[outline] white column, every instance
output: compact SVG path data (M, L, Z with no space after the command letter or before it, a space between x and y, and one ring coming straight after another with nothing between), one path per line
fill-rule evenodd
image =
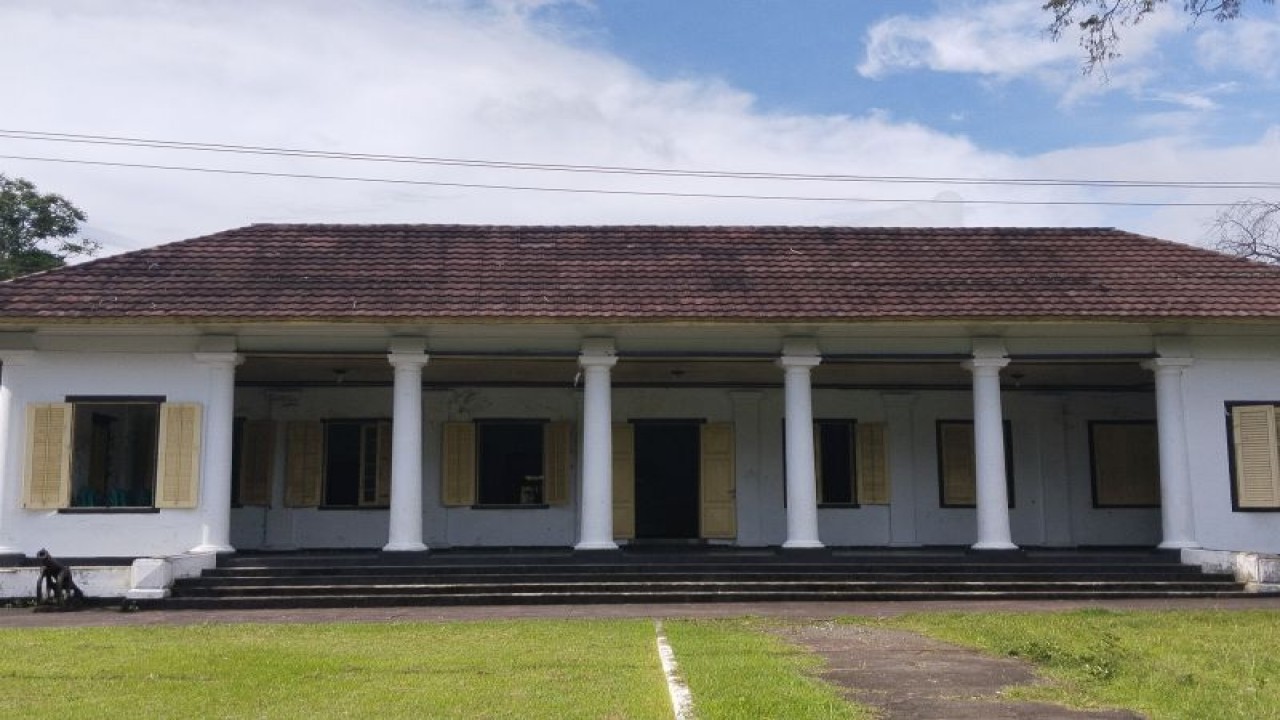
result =
M210 374L210 384L204 423L203 471L201 509L204 520L201 544L192 549L196 552L231 553L235 551L230 542L230 518L234 421L234 399L235 367L244 360L241 356L233 352L196 352L195 361L208 367Z
M579 537L575 550L616 550L617 546L613 539L612 476L612 440L611 369L617 361L612 342L608 340L588 340L583 347L578 361L583 373L582 482Z
M1008 507L1007 480L999 372L1009 362L1007 357L977 357L963 364L972 374L976 472L977 541L972 547L977 550L1009 550L1018 548L1012 542Z
M8 518L10 505L16 507L20 502L15 500L21 493L22 467L9 467L21 462L23 445L19 439L11 436L13 404L12 388L22 366L27 365L35 354L31 351L0 351L0 449L0 555L22 555L22 550L15 545L8 533ZM8 453L15 449L13 456Z
M393 347L387 358L394 369L391 488L388 536L388 542L382 549L387 552L422 552L428 549L423 541L422 402L422 369L428 362L428 356L422 349L423 341L416 341L416 347L400 349Z
M1195 538L1191 486L1186 449L1186 436L1182 381L1185 368L1192 364L1191 358L1161 357L1143 363L1143 367L1154 372L1155 377L1163 542L1158 547L1164 549L1200 548Z
M810 549L824 547L819 539L810 372L822 361L814 346L802 349L793 347L791 353L786 349L777 364L784 369L784 393L786 442L787 538L782 547L789 549Z

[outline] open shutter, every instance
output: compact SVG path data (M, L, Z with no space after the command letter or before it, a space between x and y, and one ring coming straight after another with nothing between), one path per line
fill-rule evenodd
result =
M164 403L160 405L157 469L157 485L154 504L158 508L193 508L197 506L200 471L202 428L202 407L196 403Z
M445 506L470 506L476 503L477 470L476 455L476 439L475 424L468 422L448 422L444 424L442 449L443 463L442 501Z
M1233 437L1235 458L1236 504L1241 509L1272 509L1280 507L1280 460L1277 449L1277 426L1275 409L1270 405L1238 406L1232 408Z
M551 422L544 429L544 501L551 505L563 505L569 501L572 445L573 437L571 424L567 422Z
M634 429L629 423L615 423L612 427L612 492L613 514L613 534L616 539L630 539L635 537L635 452Z
M973 506L976 502L976 466L973 425L968 423L945 423L939 427L939 446L942 489L942 504L948 506Z
M244 421L242 428L241 460L239 478L240 485L239 492L240 504L247 506L270 506L275 444L275 422L268 420L253 419Z
M70 490L71 431L74 407L68 403L45 403L27 405L27 441L23 496L23 507L29 509L54 509L69 505Z
M378 421L377 426L377 444L375 500L375 504L379 506L389 506L391 499L392 441L392 423L388 421Z
M864 505L880 505L889 504L891 495L888 468L888 451L884 423L856 423L856 463L857 501Z
M323 424L318 421L292 421L286 425L286 472L285 503L286 507L317 507L321 504L323 453Z
M729 539L736 537L736 493L734 451L734 429L731 423L708 423L701 427L700 493L701 497L700 521L702 538Z

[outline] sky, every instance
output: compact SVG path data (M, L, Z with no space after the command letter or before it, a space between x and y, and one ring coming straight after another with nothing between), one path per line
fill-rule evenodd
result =
M218 2L5 0L0 5L0 174L30 179L44 191L62 194L88 213L86 233L111 254L260 222L555 224L721 224L950 226L1109 226L1194 244L1211 243L1211 222L1223 204L1280 193L1280 6L1249 0L1237 21L1193 21L1173 6L1122 32L1121 57L1089 76L1075 36L1051 42L1041 0L228 0ZM1134 181L1146 187L1082 185L1077 181ZM1168 183L1233 183L1244 187L1169 187Z

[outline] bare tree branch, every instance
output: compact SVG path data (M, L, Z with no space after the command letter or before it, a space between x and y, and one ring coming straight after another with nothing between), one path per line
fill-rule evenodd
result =
M1280 265L1280 203L1259 199L1250 199L1236 204L1220 212L1211 225L1211 232L1215 236L1214 245L1215 249L1234 256Z

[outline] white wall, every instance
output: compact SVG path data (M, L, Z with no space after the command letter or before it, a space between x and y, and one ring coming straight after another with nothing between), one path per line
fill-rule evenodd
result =
M166 401L208 403L211 378L209 368L195 363L190 352L98 352L38 351L25 363L5 365L3 383L12 395L8 431L3 441L3 483L0 487L0 545L8 545L29 556L46 547L53 555L71 557L161 555L183 552L201 543L204 509L168 509L157 512L64 513L53 510L22 510L21 487L25 461L26 407L29 403L61 402L69 395L132 395L165 396Z

